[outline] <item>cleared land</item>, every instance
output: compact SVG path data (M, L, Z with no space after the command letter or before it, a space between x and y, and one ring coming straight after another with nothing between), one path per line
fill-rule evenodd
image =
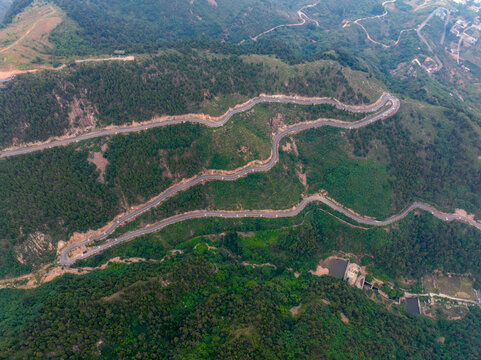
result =
M423 285L426 291L427 292L440 293L455 297L461 298L469 300L477 300L473 288L473 282L469 278L461 276L455 275L450 275L446 276L442 274L436 273L435 274L423 277Z
M17 74L31 70L47 68L51 68L52 57L47 54L52 47L48 39L50 33L54 29L63 21L64 16L60 10L51 5L41 5L35 2L34 5L28 8L16 17L13 23L0 31L0 80L5 79Z

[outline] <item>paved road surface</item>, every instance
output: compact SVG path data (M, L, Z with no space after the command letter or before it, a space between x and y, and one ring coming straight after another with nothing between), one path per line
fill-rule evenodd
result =
M447 32L447 27L450 21L450 18L451 14L449 10L445 10L447 11L446 19L444 25L444 30L440 41L440 45L444 45L445 39Z
M53 141L48 143L10 150L0 152L0 159L44 150L50 148L62 146L84 140L123 133L137 132L153 128L184 123L198 123L210 127L221 127L234 115L249 110L259 103L287 103L303 105L312 105L329 104L334 106L339 109L359 113L374 112L379 110L392 96L388 97L384 96L376 103L368 108L360 106L348 105L343 104L335 100L327 98L306 98L293 96L275 95L263 95L254 98L242 105L230 110L217 121L211 121L201 117L194 116L178 117L174 119L156 122L135 126L111 129L105 129L62 140Z
M195 211L174 216L163 220L153 225L124 234L115 239L94 248L90 250L85 254L72 258L67 255L72 251L77 248L91 243L101 237L106 237L104 232L100 237L90 239L71 245L64 250L61 255L60 263L64 265L71 265L77 260L86 258L99 253L122 242L128 241L140 236L158 231L168 226L191 219L208 218L242 218L246 217L253 218L275 218L292 217L296 216L305 209L308 204L315 202L320 202L343 214L349 218L359 223L374 226L387 226L401 220L414 210L418 209L432 213L435 217L443 221L460 221L481 230L481 224L473 220L457 214L444 214L428 204L416 202L400 213L393 216L385 220L379 220L362 217L353 213L325 197L321 195L314 195L305 199L298 205L294 209L285 211L267 211L263 210L251 211Z
M422 22L416 30L417 33L419 37L425 44L428 48L430 52L434 54L434 58L438 64L438 68L437 71L441 70L443 68L443 64L437 55L435 55L433 49L429 43L422 34L421 32L422 30L432 18L436 13L437 11L442 10L446 11L447 15L444 26L444 32L441 39L441 44L443 44L447 27L447 25L450 19L450 11L447 9L443 7L438 7Z
M211 173L198 176L171 187L156 198L139 208L125 215L106 231L99 235L67 247L61 254L61 264L72 264L76 259L68 259L68 254L74 249L93 242L106 239L121 225L133 219L177 194L205 181L234 181L251 173L267 172L279 161L279 143L285 137L308 129L329 126L347 129L356 129L393 115L399 109L400 103L396 97L384 93L377 102L368 106L351 106L342 104L335 100L314 98L312 99L283 96L270 97L262 96L253 100L243 106L230 111L218 122L214 123L196 118L188 118L187 121L191 120L211 126L221 126L235 113L245 111L260 102L271 102L305 104L313 104L328 103L345 110L358 113L369 113L378 111L387 104L391 105L381 112L371 114L356 122L349 122L321 119L317 121L297 124L288 127L274 137L271 150L271 156L265 164L249 166L228 174ZM119 242L129 240L146 232L142 229L125 235L100 247L94 251L92 250L85 254L84 258L98 252ZM187 217L174 218L178 220L171 222L164 226L191 218L195 218L196 214L186 214ZM176 120L176 123L183 120ZM166 125L165 121L162 125Z
M384 9L384 13L379 15L371 16L357 19L353 21L353 23L361 27L361 28L365 33L368 40L375 44L380 45L384 48L387 49L397 45L400 41L403 33L413 30L414 29L405 29L400 31L397 41L389 45L379 42L373 39L366 28L361 22L366 20L379 19L384 17L389 14L386 8L386 4L394 3L398 0L386 0L388 1L384 1L381 5L382 5Z
M293 27L300 26L304 25L307 21L311 21L314 22L319 28L319 22L316 20L309 18L304 12L305 9L311 8L316 6L320 3L319 2L303 6L302 8L297 11L297 14L301 21L302 22L291 24L284 24L278 25L263 32L255 36L250 38L251 40L256 41L260 37L277 29L283 27ZM244 39L238 44L241 45L247 40Z
M236 212L228 211L198 211L182 214L165 219L153 225L124 234L115 239L100 245L77 257L70 258L69 253L77 248L105 239L113 233L120 225L133 219L181 191L185 191L189 188L203 182L216 180L227 181L234 181L251 173L268 171L279 161L279 143L285 137L307 129L329 126L347 129L356 129L393 115L399 109L400 103L398 99L385 93L379 101L371 106L362 108L358 107L350 107L333 102L337 106L341 106L345 109L350 109L355 112L370 112L378 110L390 102L390 107L379 113L370 115L359 121L351 123L333 120L321 120L293 125L279 133L273 140L271 158L264 164L250 166L229 174L204 174L182 183L172 186L154 200L124 216L102 234L68 246L61 254L60 263L64 265L72 265L76 260L89 257L118 244L146 234L154 232L173 224L191 219L210 217L228 218L259 217L272 218L297 216L310 202L321 202L359 223L376 226L385 226L400 220L416 209L428 211L438 218L444 221L450 221L457 220L468 224L481 230L481 225L475 221L457 214L444 214L428 204L420 203L415 203L399 214L382 221L374 219L365 218L352 213L322 195L315 195L305 199L294 209L286 211L240 211ZM276 98L279 102L287 101L288 97ZM303 99L303 103L314 101Z

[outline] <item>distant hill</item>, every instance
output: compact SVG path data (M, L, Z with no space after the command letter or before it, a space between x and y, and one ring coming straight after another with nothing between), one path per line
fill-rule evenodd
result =
M9 3L9 5L7 9L3 18L3 23L8 24L13 21L13 20L17 14L21 13L26 7L33 3L33 0L0 0L0 1Z
M10 6L12 2L12 0L0 0L0 21L3 21L3 19Z
M53 0L53 2L65 11L68 17L77 24L76 34L79 38L90 42L95 49L102 50L118 47L136 46L180 39L213 40L224 41L236 43L242 40L258 34L274 26L288 22L298 22L297 10L307 1L298 0L294 1L282 0L226 0L222 1L208 0L162 0L158 1L140 0L99 0L95 1L79 0ZM57 34L62 44L62 35L59 30Z

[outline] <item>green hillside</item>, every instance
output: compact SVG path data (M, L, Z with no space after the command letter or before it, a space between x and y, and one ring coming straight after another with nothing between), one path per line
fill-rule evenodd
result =
M481 33L474 8L446 1L442 5L421 0L323 0L12 0L0 0L0 17L4 16L0 57L0 155L0 196L0 359L481 359L481 231L481 52ZM189 123L165 126L142 125L143 131L119 133L119 128L179 115L194 114L204 119L216 117L262 94L333 98L350 105L366 107L388 93L391 99L376 114L342 110L330 104L310 105L279 102L260 103L234 115L220 127ZM334 256L350 260L347 282L333 278L325 266ZM282 217L306 198L321 193L333 202L312 203L294 216ZM204 173L211 175L149 207L149 202ZM406 298L419 296L421 315L407 313ZM38 142L43 149L16 156L15 150ZM267 163L269 170L247 174L245 167ZM271 167L272 144L279 145L279 160ZM149 226L167 220L171 224L150 234ZM330 119L330 127L312 128L312 121ZM54 138L71 138L66 145L44 144ZM76 136L101 130L97 137L84 140ZM402 211L415 202L425 204L408 213ZM80 241L100 234L104 236L86 244ZM395 114L385 113L399 99ZM129 231L136 235L128 241L120 241ZM247 211L266 211L250 218ZM294 124L300 132L285 133ZM371 282L370 289L354 279ZM392 222L378 222L400 214Z
M267 267L255 269L239 264L222 249L211 251L202 243L197 247L162 263L117 264L81 277L66 276L42 288L28 291L4 290L0 299L0 335L0 358L9 359L36 358L118 358L155 357L169 359L199 358L220 359L272 358L281 359L337 358L375 359L399 358L420 359L475 359L479 354L479 328L481 312L474 307L463 321L437 321L406 315L398 310L390 311L368 299L366 294L330 277L318 278L308 274L296 278L287 269ZM294 315L290 312L297 307L299 311Z

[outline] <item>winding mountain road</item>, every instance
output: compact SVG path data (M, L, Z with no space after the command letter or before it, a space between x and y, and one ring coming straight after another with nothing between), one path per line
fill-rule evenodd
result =
M372 38L366 28L361 22L362 21L374 19L380 19L388 15L388 10L387 12L386 5L389 4L394 3L398 0L387 0L381 4L384 8L384 13L379 15L372 16L358 19L353 21L353 23L357 25L362 28L362 29L365 33L368 40L373 43L379 45L381 45L383 48L388 49L392 47L397 45L400 41L403 34L414 29L404 29L400 31L399 35L397 40L391 44L388 45L377 41Z
M304 25L307 21L311 21L314 22L319 28L319 23L317 20L311 19L308 15L304 13L304 10L310 8L317 6L319 3L318 1L317 3L306 5L301 8L297 12L298 17L302 20L298 23L288 24L284 24L278 25L259 34L255 36L250 38L253 41L257 41L258 38L279 28L284 27L293 27L300 26ZM239 44L239 45L245 42L245 40L242 40Z
M437 72L443 68L443 64L439 58L434 52L433 48L422 34L421 32L422 30L432 18L439 10L444 10L447 14L446 19L444 25L444 30L441 39L440 43L442 44L444 43L445 35L447 30L447 26L450 20L450 11L443 7L438 7L422 22L416 30L417 33L422 42L426 45L430 52L434 54L434 57L438 65Z
M434 54L434 50L432 47L423 35L421 31L423 29L436 13L437 11L442 10L447 13L446 18L444 24L444 30L441 37L440 44L443 45L444 43L448 24L450 20L451 15L449 10L444 7L438 7L430 13L428 17L415 29L411 28L404 29L400 31L398 38L394 43L388 45L377 41L372 38L366 28L361 22L365 20L375 19L377 18L379 19L385 17L388 13L388 12L385 6L390 3L394 3L398 0L388 0L382 3L385 10L384 14L362 18L353 21L351 22L355 24L362 28L365 33L368 40L373 43L381 46L385 49L388 49L399 44L402 36L406 32L415 30L417 34L420 39L428 48L430 52ZM436 71L442 70L443 66L441 61L437 55L433 55L435 59L438 64L438 68Z
M195 211L177 215L163 220L153 225L123 234L112 240L90 249L77 257L69 257L70 252L76 249L108 238L118 227L142 214L181 191L185 191L191 187L207 181L234 181L251 173L267 172L278 162L280 141L285 137L309 129L330 126L346 129L357 129L394 115L400 107L400 100L390 94L383 94L377 102L369 106L351 106L342 104L335 100L315 98L311 99L285 96L267 97L259 97L257 101L284 102L293 102L297 104L311 104L328 103L345 110L360 113L376 112L389 103L389 107L378 113L370 114L360 121L352 122L324 119L292 125L286 128L274 137L272 145L270 158L264 163L247 166L229 173L206 173L175 185L168 189L155 199L119 219L109 228L101 234L66 247L61 253L60 260L61 265L71 265L77 261L99 253L118 244L140 236L158 231L170 225L192 219L217 217L218 218L271 218L292 217L297 215L304 210L307 205L314 202L320 202L343 214L358 223L375 226L385 226L403 219L413 210L418 209L430 212L436 217L444 221L460 221L481 230L481 224L467 217L456 214L446 214L439 211L430 205L416 202L400 213L382 221L363 217L352 212L326 197L321 195L314 195L304 199L293 209L278 211L271 210L233 211ZM251 101L244 105L227 113L216 126L220 126L232 116L234 112L242 108L251 106ZM210 121L207 126L215 126Z
M439 211L431 205L418 202L414 203L403 211L385 220L379 220L367 218L355 214L322 195L314 195L302 200L294 209L283 211L262 210L250 211L198 211L190 212L174 216L163 220L153 225L124 234L115 239L100 245L76 257L70 258L68 254L77 248L91 244L94 241L103 239L107 237L107 232L98 237L89 239L72 245L66 248L61 254L60 263L63 265L71 265L80 259L84 259L126 241L148 234L158 231L170 225L193 219L206 218L265 218L271 219L297 216L300 213L311 203L318 202L322 203L343 214L349 218L359 223L375 226L387 226L403 219L410 213L417 209L429 212L437 218L443 221L457 221L465 223L476 228L481 231L481 224L469 218L456 214L447 214Z
M154 121L136 126L130 126L107 129L102 129L74 137L12 149L7 149L0 152L0 159L10 157L31 153L51 148L62 146L81 141L105 136L135 132L165 126L186 123L198 123L210 127L221 127L235 115L249 110L259 103L277 103L305 105L312 105L329 104L339 109L358 113L362 113L378 111L389 99L396 99L393 97L384 97L370 107L360 106L352 106L343 104L336 100L329 98L307 98L298 96L270 95L261 94L261 95L250 100L229 110L223 115L216 118L203 115L167 116Z

